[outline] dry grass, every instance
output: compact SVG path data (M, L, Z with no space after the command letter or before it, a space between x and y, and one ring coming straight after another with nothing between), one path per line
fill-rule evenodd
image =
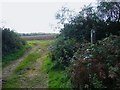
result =
M57 35L55 34L51 34L49 35L42 35L30 36L22 36L20 37L26 40L50 40L54 39Z

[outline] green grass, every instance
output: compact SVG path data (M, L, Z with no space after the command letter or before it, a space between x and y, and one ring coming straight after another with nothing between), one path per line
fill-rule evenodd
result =
M24 88L25 87L31 87L35 85L40 83L41 82L45 82L42 80L44 80L42 76L41 78L41 75L32 79L30 79L27 77L26 76L27 71L32 69L33 68L32 66L36 61L37 59L43 57L41 51L40 52L37 48L37 50L30 54L25 58L24 59L16 68L12 75L8 78L6 83L4 85L3 83L3 88L18 88L23 87L21 86L22 84ZM46 40L44 41L42 40L31 40L33 41L28 41L28 44L31 46L35 45L39 45L43 47L40 48L45 49L43 48L48 48L48 46L51 41L49 40L50 41ZM22 82L26 82L26 86L24 86ZM21 81L21 80L25 80L26 81Z
M22 56L25 52L27 50L32 47L30 46L32 45L27 44L20 49L9 54L2 58L2 67L3 67L7 66L10 62L15 60Z
M8 79L6 84L4 86L4 83L2 87L4 88L2 89L7 88L19 88L20 86L20 82L19 78L21 78L21 76L19 75L14 75L16 74L13 75ZM23 76L22 75L22 77L23 77Z
M27 44L18 50L15 51L7 55L3 58L2 59L2 67L5 67L6 66L11 62L21 57L25 52L26 51L30 48L36 45L40 44L45 47L47 47L52 40L30 40L32 41L27 41Z
M50 46L49 45L50 43L54 41L55 40L30 40L26 42L30 44L30 45L34 45L39 44L43 46L44 47Z
M65 70L62 70L58 69L58 70L54 68L54 64L51 60L50 56L48 55L49 56L46 55L45 59L44 57L44 62L43 67L42 67L44 71L48 73L48 88L70 88L71 84L70 85L70 81Z
M30 54L20 63L20 65L16 68L15 73L19 74L23 74L26 70L30 69L30 65L31 65L40 57L40 53L38 52L34 52Z
M20 84L21 84L20 80L25 77L24 75L26 71L30 69L32 67L30 67L40 56L40 54L36 52L29 54L20 64L15 70L12 75L11 75L7 81L7 83L2 87L5 88L17 88L21 87Z

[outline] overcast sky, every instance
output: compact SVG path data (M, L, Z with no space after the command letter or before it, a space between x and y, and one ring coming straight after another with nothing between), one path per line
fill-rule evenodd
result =
M83 4L84 5L90 4L89 3L94 1L95 3L95 0L84 0L84 3L83 0L79 0L79 2L75 0L73 1L64 0L64 2L55 1L51 2L46 0L43 2L44 1L39 2L35 0L33 1L34 0L27 1L29 0L17 0L20 2L15 2L14 0L10 0L9 2L5 0L5 1L0 4L0 7L2 7L2 13L1 11L2 18L0 18L0 23L5 26L15 30L16 32L23 33L40 32L50 33L54 33L59 32L52 29L54 28L51 28L51 25L55 25L57 23L55 18L55 14L61 7L65 5L66 6L72 9L75 9L75 11L79 11L82 6L83 8Z

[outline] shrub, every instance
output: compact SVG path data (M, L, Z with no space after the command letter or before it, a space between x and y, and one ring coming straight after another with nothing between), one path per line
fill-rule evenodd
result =
M77 49L76 44L78 43L74 42L76 41L72 39L70 40L71 39L66 39L62 36L60 36L51 47L50 49L51 51L52 60L55 62L57 67L61 66L59 67L65 67L69 65L71 59L74 54L74 53Z
M107 38L106 38L98 43L99 44L92 45L94 46L85 45L84 49L79 49L72 60L73 62L72 61L71 79L73 86L79 88L120 88L120 60L119 62L120 54L120 37L118 36L111 36ZM76 60L74 59L75 57L76 59Z
M4 59L5 55L9 55L8 54L13 52L19 49L24 46L26 42L17 35L17 32L16 34L13 30L12 32L9 28L1 28L2 30L2 56Z

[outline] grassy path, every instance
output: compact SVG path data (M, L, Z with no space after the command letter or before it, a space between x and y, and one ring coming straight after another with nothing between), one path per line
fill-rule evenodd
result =
M6 67L4 69L3 67L2 77L3 75L3 80L6 80L8 76L9 77L15 69L20 63L23 59L24 61L24 58L28 57L27 56L38 48L38 46L33 47L30 51L29 49L22 57L17 60L14 61Z
M32 48L32 49L25 53L22 57L17 60L13 62L9 65L3 69L3 79L4 83L3 84L3 88L47 88L48 86L48 77L47 73L43 72L41 69L43 61L45 57L48 52L47 48L48 48L50 41L31 41L28 43L37 43L37 45Z

